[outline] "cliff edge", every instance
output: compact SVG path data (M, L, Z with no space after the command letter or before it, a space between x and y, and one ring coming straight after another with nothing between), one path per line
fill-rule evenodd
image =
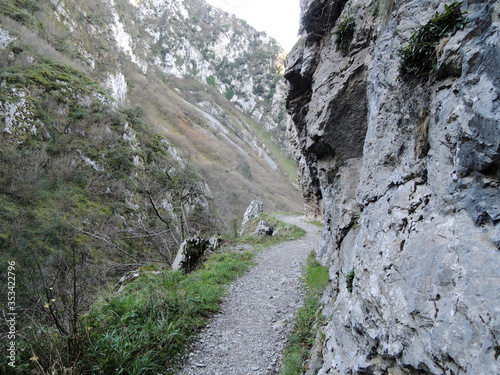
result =
M328 318L322 351L323 363L320 374L500 374L500 98L500 1L467 1L451 4L433 0L356 0L301 0L302 39L289 55L285 77L288 81L287 108L293 120L292 135L308 217L324 217L325 227L318 251L319 260L330 267L331 283L323 299L323 312ZM416 52L424 44L433 48L427 59L419 65ZM435 33L436 38L429 42L429 33ZM434 25L447 23L443 30Z

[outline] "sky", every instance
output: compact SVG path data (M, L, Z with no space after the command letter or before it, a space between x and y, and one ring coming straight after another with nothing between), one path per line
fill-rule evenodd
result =
M299 26L300 13L299 0L205 0L210 4L222 9L227 12L234 14L239 18L243 19L259 31L264 31L277 40L286 52L289 52L296 42Z

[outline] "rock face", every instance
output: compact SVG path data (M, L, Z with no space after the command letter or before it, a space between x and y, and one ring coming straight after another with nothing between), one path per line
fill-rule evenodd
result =
M500 3L496 1L463 2L468 22L464 29L443 37L436 51L438 58L435 71L410 83L399 78L400 50L416 30L445 9L440 1L347 1L301 0L303 42L289 56L285 76L288 81L287 107L294 123L293 132L302 189L309 217L324 214L325 228L318 250L319 261L330 267L331 283L324 297L324 313L329 319L323 351L324 364L318 374L500 374L500 188L500 72ZM344 50L335 47L340 31L350 20L354 23L353 36ZM352 294L346 286L346 276L353 269Z
M245 226L251 219L260 215L263 211L263 201L253 200L248 207L245 212L242 224L242 226Z

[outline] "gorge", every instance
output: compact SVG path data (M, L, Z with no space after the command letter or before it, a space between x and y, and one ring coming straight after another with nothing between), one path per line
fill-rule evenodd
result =
M0 0L0 264L2 281L7 285L7 271L15 263L18 328L16 370L10 369L3 355L0 371L22 373L176 373L193 337L218 310L227 286L253 265L252 245L259 250L265 240L239 238L242 215L251 200L263 201L267 217L278 228L271 240L289 240L303 235L291 225L280 224L267 213L305 210L309 228L323 222L321 238L315 248L306 236L307 253L314 247L317 259L330 273L317 315L319 333L305 374L448 375L500 374L500 1L492 0L439 1L435 0L301 0L301 38L287 57L276 41L241 20L199 0ZM170 270L178 248L189 237L207 235L223 243L223 250L189 273ZM265 370L265 358L273 357L272 372L279 367L277 352L247 366ZM132 272L135 278L118 289L114 283ZM292 275L300 295L298 259ZM281 317L270 332L283 329L289 322ZM230 351L232 332L227 333L224 352ZM287 283L278 273L264 276ZM13 345L2 339L2 354ZM290 244L276 246L285 256ZM7 293L2 292L1 308L5 310ZM261 293L264 311L270 297ZM294 312L286 306L286 319Z

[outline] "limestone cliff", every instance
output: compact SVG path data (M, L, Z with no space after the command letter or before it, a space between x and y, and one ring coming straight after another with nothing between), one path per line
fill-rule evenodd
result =
M401 51L411 40L411 36L437 14L444 14L447 9L440 1L301 0L303 42L289 55L285 77L288 81L287 108L293 119L296 152L307 213L311 216L324 216L325 226L317 257L330 268L331 284L325 295L323 313L329 317L322 353L324 362L318 374L498 374L500 370L500 197L499 193L500 141L500 45L500 3L495 1L464 1L460 6L467 20L465 27L445 32L435 47L436 61L429 71L410 79L401 75Z

